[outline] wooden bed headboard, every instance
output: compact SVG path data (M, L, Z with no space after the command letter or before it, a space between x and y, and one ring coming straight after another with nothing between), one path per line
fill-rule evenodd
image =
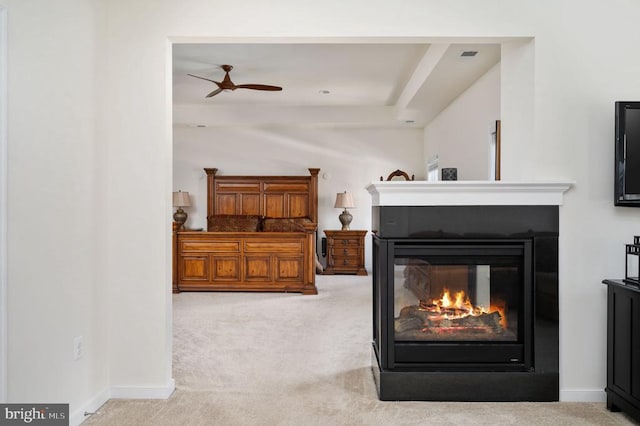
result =
M308 217L316 224L318 220L318 180L319 168L309 168L310 176L216 176L218 169L214 168L204 168L207 175L207 218L214 215L258 215L271 218L298 217Z

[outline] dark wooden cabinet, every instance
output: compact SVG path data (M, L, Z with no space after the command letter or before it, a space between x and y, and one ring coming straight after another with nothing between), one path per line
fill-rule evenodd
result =
M368 275L364 266L364 241L367 231L361 230L325 230L324 232L327 238L327 266L324 274L347 274Z
M607 408L612 411L623 411L636 420L640 422L640 288L621 280L605 280L602 282L608 286L607 295L607 385L605 390L607 395Z

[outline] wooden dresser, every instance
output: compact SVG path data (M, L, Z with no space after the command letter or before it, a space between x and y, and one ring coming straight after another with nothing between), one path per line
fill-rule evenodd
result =
M364 239L368 231L360 230L324 230L327 240L327 266L324 274L347 274L368 275L364 265L364 248L365 244Z

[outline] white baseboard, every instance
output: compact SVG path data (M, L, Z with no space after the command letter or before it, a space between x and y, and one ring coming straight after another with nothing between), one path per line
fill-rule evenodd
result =
M84 413L93 413L97 411L100 407L110 399L110 391L107 387L103 391L98 394L93 398L84 404L78 409L72 413L70 413L69 426L75 426L79 425L88 418Z
M84 413L94 413L110 399L167 399L171 396L175 389L175 381L172 377L166 387L138 387L116 386L110 388L106 388L84 404L78 409L72 413L70 413L69 426L78 426L89 417Z
M165 387L138 387L116 386L111 388L111 398L128 399L168 399L175 390L175 381L173 377Z
M560 401L565 402L606 402L606 392L602 389L568 389L562 390L561 388L560 393Z

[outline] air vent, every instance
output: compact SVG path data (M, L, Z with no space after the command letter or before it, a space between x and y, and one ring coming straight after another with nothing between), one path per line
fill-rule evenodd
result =
M462 57L473 57L477 55L478 53L478 51L462 51L460 55Z

